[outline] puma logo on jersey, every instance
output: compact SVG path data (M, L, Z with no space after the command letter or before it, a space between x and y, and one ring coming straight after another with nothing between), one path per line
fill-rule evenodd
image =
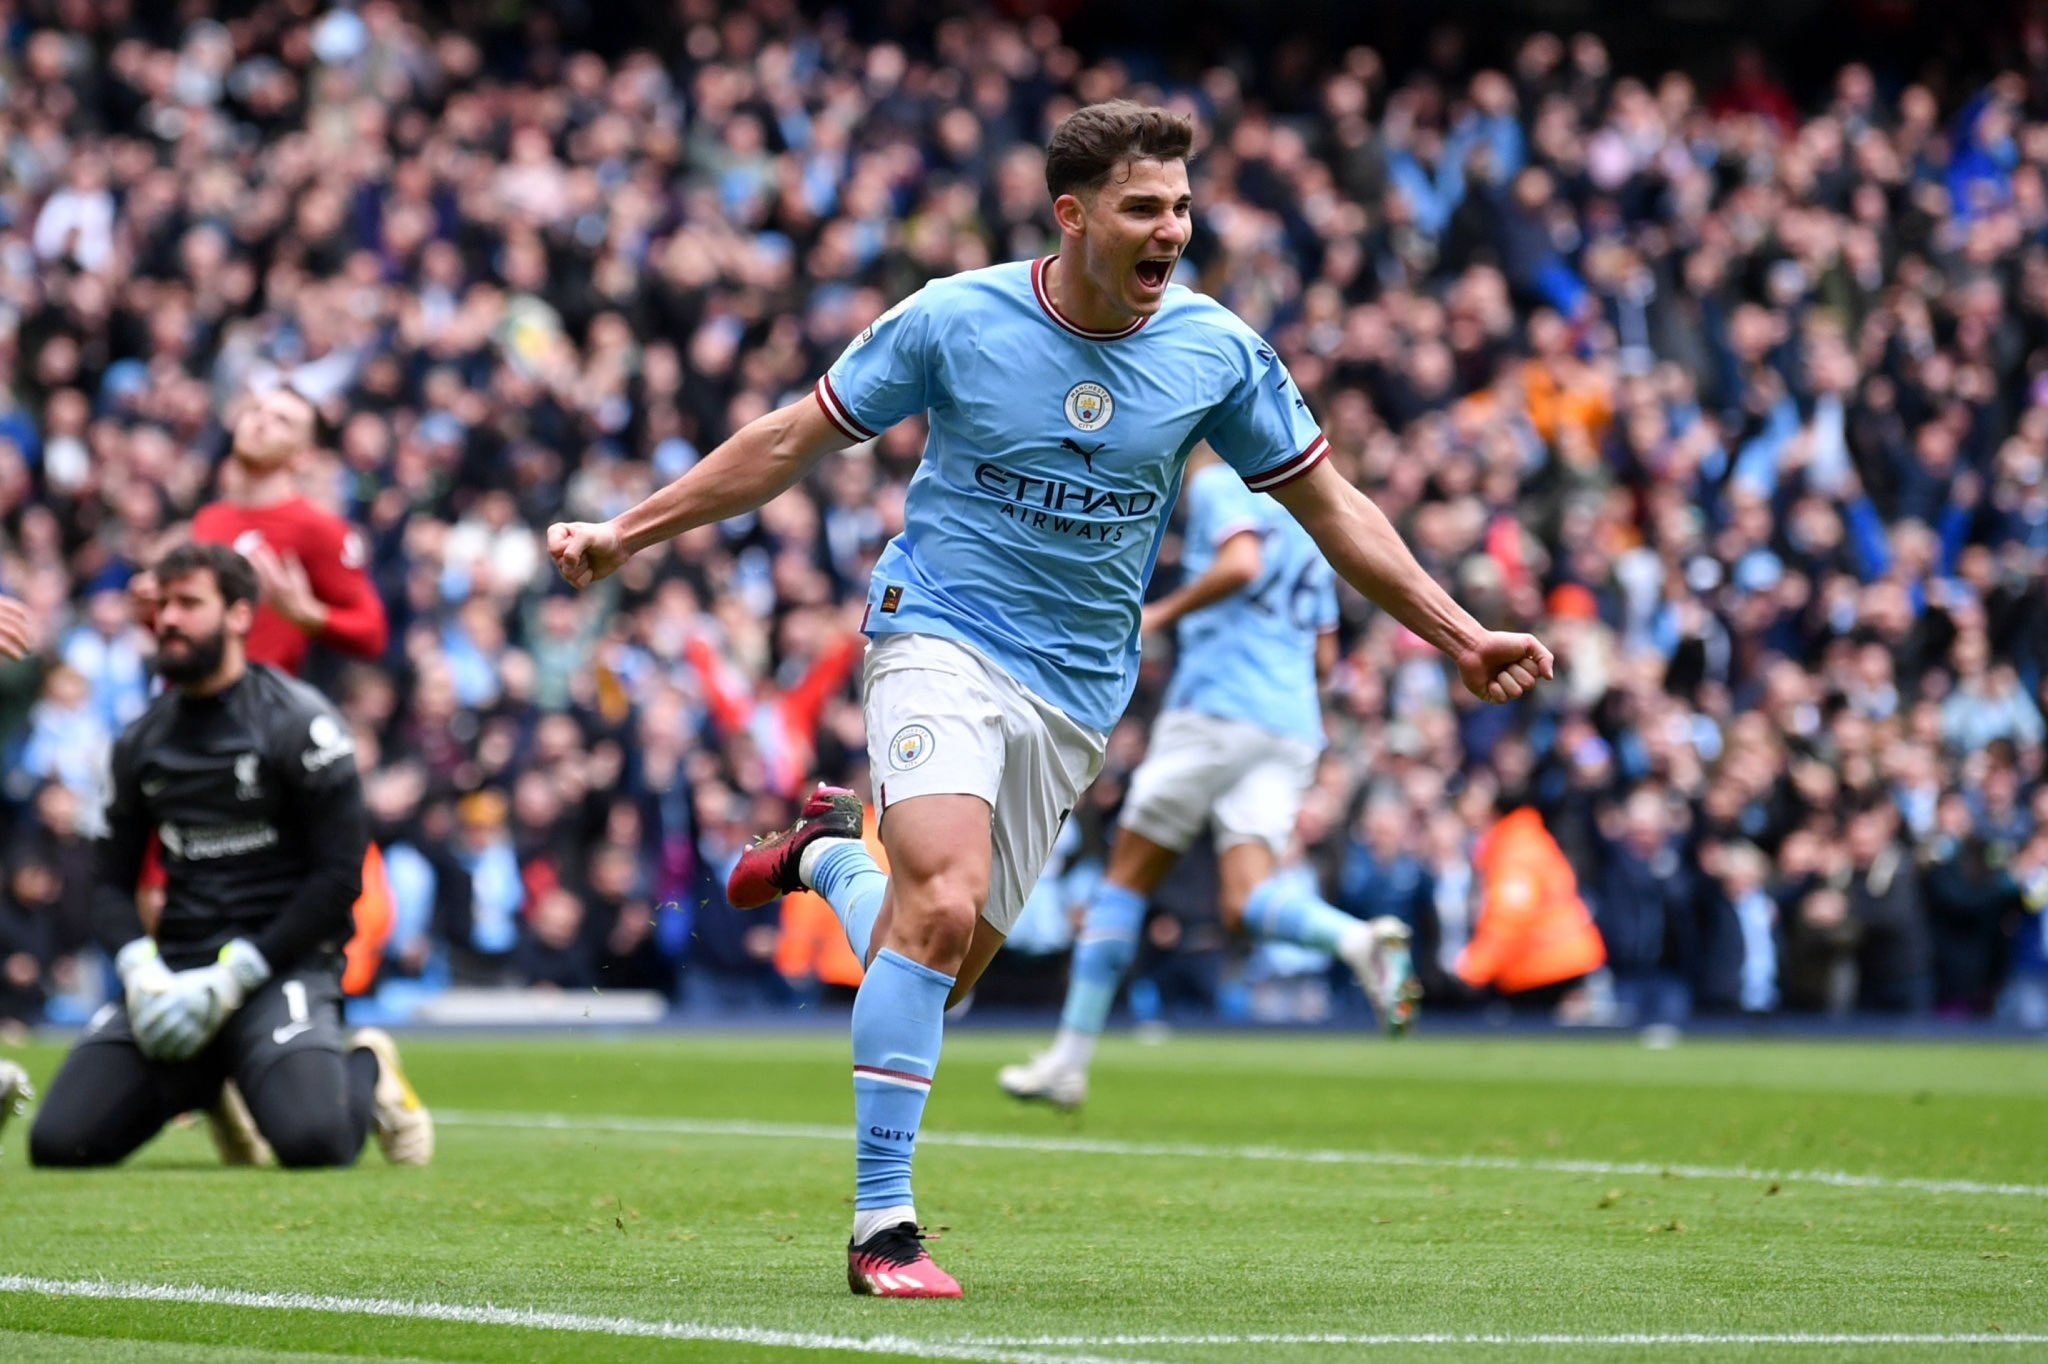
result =
M1072 452L1081 456L1088 471L1092 474L1092 457L1104 448L1106 443L1099 443L1090 448L1085 448L1074 439L1070 437L1062 439L1062 449Z

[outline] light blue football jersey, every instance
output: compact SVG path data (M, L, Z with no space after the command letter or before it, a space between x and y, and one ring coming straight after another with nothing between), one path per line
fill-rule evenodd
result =
M1183 568L1189 582L1208 570L1225 541L1245 531L1261 537L1261 573L1246 589L1182 618L1177 627L1178 658L1163 707L1253 724L1266 731L1321 747L1324 740L1316 665L1317 636L1337 625L1335 574L1308 533L1272 498L1251 492L1229 468L1211 464L1190 482Z
M854 341L816 386L820 405L850 439L864 440L917 413L930 415L927 448L908 489L904 531L888 544L872 577L865 630L871 635L916 632L952 639L983 654L1026 688L1089 728L1106 733L1123 713L1138 675L1140 605L1189 452L1204 439L1256 490L1269 490L1304 474L1325 456L1327 444L1285 366L1254 331L1213 299L1174 285L1157 313L1113 334L1085 332L1056 312L1043 285L1049 259L1000 265L935 281L889 310Z

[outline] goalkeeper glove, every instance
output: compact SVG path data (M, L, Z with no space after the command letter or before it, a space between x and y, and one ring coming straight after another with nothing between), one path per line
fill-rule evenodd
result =
M270 967L258 949L244 939L236 939L223 946L215 965L176 972L168 987L152 995L132 1018L137 1039L145 1054L156 1060L172 1062L187 1060L204 1049L232 1013L271 976Z
M174 977L160 957L157 945L153 939L145 936L130 942L117 953L115 960L117 974L123 985L125 1003L132 1022L149 998L169 988Z

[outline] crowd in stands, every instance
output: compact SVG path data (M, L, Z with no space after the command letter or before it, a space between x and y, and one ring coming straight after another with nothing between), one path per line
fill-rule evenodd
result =
M878 33L785 0L682 0L648 51L579 51L540 5L508 36L437 23L402 1L22 0L0 50L0 586L37 615L39 652L0 671L7 833L0 887L0 1016L69 1018L101 985L87 945L91 827L106 746L151 690L127 583L217 491L229 420L245 394L285 380L322 403L338 434L304 472L309 495L359 524L393 630L381 664L314 662L355 729L393 906L382 988L428 994L448 983L661 990L684 1009L782 1005L846 980L799 912L738 915L721 898L729 861L815 778L864 783L858 607L922 446L916 421L836 458L758 514L685 535L584 596L553 581L540 536L551 519L608 517L685 470L738 425L798 395L870 319L928 279L1054 247L1039 146L1078 104L1121 94L1196 113L1195 236L1178 278L1231 306L1275 344L1325 425L1337 466L1381 503L1427 565L1490 625L1539 631L1558 653L1559 680L1531 703L1481 708L1424 645L1347 593L1322 774L1300 822L1301 864L1345 907L1414 921L1437 1006L1470 1000L1455 970L1493 886L1474 852L1505 811L1535 809L1603 938L1616 1017L1675 1024L1699 1012L1934 1012L2048 1024L2040 909L2048 896L2048 34L2031 35L2035 65L1937 89L1849 63L1825 87L1790 92L1753 51L1662 74L1620 71L1597 36L1528 35L1481 62L1450 42L1403 70L1365 45L1188 70L1070 48L1052 19L962 18ZM1318 1011L1327 962L1225 949L1199 864L1158 903L1133 1003L1290 1017ZM1165 641L992 991L1044 997L1172 662ZM1175 583L1179 542L1167 539L1158 587Z

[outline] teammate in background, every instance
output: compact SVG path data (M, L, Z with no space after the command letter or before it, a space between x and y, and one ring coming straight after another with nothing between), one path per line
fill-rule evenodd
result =
M1091 897L1073 954L1067 995L1054 1045L1027 1064L1003 1067L997 1082L1011 1096L1075 1109L1086 1099L1090 1066L1121 981L1136 955L1138 935L1150 897L1206 825L1213 825L1219 872L1221 914L1228 927L1337 954L1352 968L1389 1031L1399 1034L1411 1024L1417 998L1405 926L1394 916L1356 920L1276 871L1291 839L1303 796L1314 780L1324 737L1318 687L1337 613L1333 574L1311 538L1269 497L1251 493L1231 470L1198 453L1189 484L1184 586L1144 609L1141 628L1149 632L1178 626L1178 660L1145 760L1133 774L1104 876Z
M359 886L367 827L352 739L336 711L314 689L245 658L259 585L249 563L227 547L194 544L172 550L157 566L156 668L170 685L115 744L105 830L97 848L95 932L115 960L125 996L102 1007L56 1077L30 1131L30 1160L42 1166L101 1166L121 1161L177 1114L210 1102L229 1077L238 1083L260 1131L284 1166L350 1165L373 1125L389 1160L422 1165L432 1156L432 1123L405 1079L390 1037L368 1029L348 1040L342 1028L339 955ZM154 936L145 934L134 895L151 833L162 837L168 893Z
M1205 440L1257 491L1273 491L1348 582L1452 658L1467 689L1487 701L1512 701L1552 673L1551 656L1533 636L1486 631L1416 563L1384 515L1326 461L1327 444L1276 352L1218 302L1168 282L1190 235L1190 119L1121 101L1079 109L1052 134L1045 171L1062 240L1058 256L976 270L933 282L876 319L804 399L752 421L686 474L609 522L552 525L549 550L566 581L581 588L618 570L634 552L758 507L803 477L825 456L915 415L928 415L930 438L907 495L904 530L883 552L869 589L863 701L888 875L862 847L862 805L852 793L820 787L791 828L766 836L737 861L728 893L738 907L813 888L832 905L867 968L851 1017L858 1187L847 1275L853 1292L899 1297L959 1297L960 1289L923 1248L911 1188L912 1152L940 1055L944 1008L977 981L1022 907L1136 682L1141 599L1188 454Z

